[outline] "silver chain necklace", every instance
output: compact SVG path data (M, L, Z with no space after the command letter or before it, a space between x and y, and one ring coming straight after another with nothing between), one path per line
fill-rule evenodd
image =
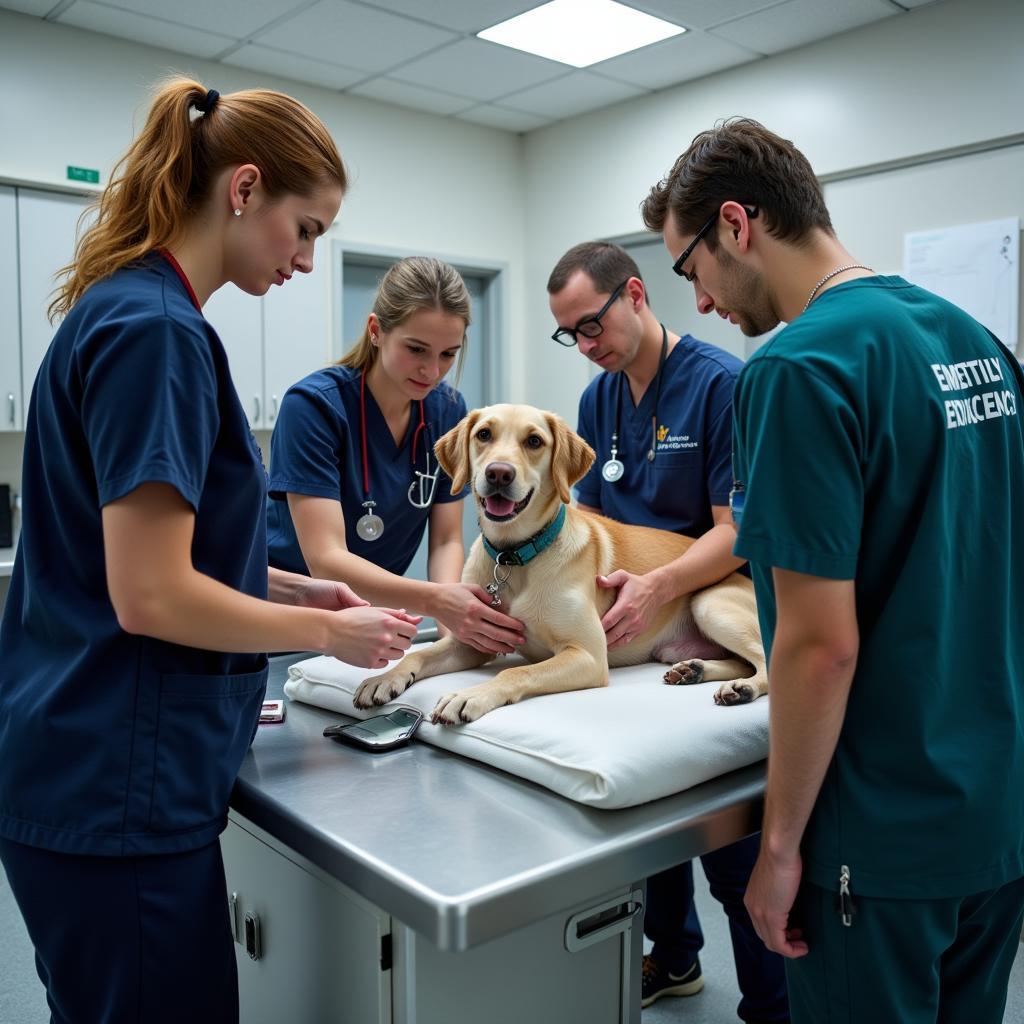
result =
M839 267L826 274L813 288L803 308L802 313L806 311L821 287L832 278L843 272L853 269L859 269L872 270L872 268L861 264L847 264Z

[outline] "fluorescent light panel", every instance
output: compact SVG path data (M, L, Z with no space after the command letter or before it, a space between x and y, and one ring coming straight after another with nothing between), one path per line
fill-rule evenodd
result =
M577 67L584 67L685 32L684 28L610 0L553 0L543 5L477 33L479 38Z

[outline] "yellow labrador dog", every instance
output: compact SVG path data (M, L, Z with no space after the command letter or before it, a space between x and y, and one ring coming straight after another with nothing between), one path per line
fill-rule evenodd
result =
M571 487L593 464L595 453L559 416L529 406L504 404L473 411L434 445L438 461L452 480L453 494L470 481L482 532L470 551L462 579L486 587L503 610L524 622L527 642L519 651L531 664L507 668L488 681L442 697L432 713L432 721L450 724L473 721L493 709L531 696L608 685L608 668L656 660L671 665L666 683L723 682L714 695L718 704L745 703L767 693L767 676L751 581L735 573L712 587L663 605L645 632L609 652L600 619L614 601L616 591L597 587L596 578L620 568L639 575L678 557L694 540L668 531L626 525L568 506ZM494 658L450 636L408 655L388 671L365 680L355 694L355 704L363 709L392 701L418 679L480 666Z

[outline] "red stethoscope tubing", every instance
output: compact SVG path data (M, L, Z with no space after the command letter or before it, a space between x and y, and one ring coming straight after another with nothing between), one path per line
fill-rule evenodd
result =
M365 370L361 375L360 394L360 407L361 441L363 484L364 498L370 500L370 478L369 474L370 464L367 440L365 392L366 376ZM425 428L425 417L424 402L419 400L420 419L413 436L411 450L411 462L415 467L416 455L416 446L420 434Z

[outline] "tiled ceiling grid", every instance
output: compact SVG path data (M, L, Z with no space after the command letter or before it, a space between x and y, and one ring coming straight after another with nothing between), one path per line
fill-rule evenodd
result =
M537 0L216 0L175 0L11 0L0 0L0 7L52 21L422 111L521 132L738 65L888 17L898 16L934 0L629 0L628 5L686 28L686 33L580 70L476 38L474 33L539 5Z

